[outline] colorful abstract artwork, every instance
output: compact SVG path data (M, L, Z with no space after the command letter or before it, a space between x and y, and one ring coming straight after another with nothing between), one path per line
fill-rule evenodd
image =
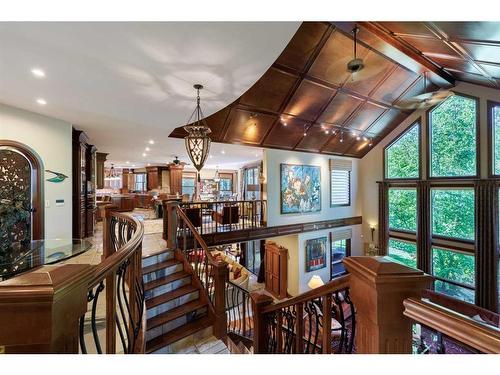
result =
M321 174L319 166L281 164L280 182L281 202L281 214L304 213L321 211Z
M327 237L323 237L319 238L306 240L306 272L310 272L326 267L326 259L327 241Z

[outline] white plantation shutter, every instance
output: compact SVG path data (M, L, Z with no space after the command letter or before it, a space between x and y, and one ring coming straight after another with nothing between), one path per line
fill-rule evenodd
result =
M335 159L330 159L331 191L331 206L340 205L350 205L350 175L352 168L352 160Z

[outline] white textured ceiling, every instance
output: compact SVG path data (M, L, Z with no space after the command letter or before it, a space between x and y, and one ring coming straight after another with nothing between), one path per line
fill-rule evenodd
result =
M64 120L85 131L100 151L110 153L108 159L119 165L129 162L138 166L170 161L173 155L179 155L182 160L187 160L182 141L169 139L168 135L176 127L185 124L195 105L193 83L202 83L206 88L201 92L203 109L207 117L236 99L257 81L283 50L299 26L299 22L111 22L13 23L0 23L0 102ZM256 158L257 149L213 144L213 158L209 160L209 165L240 164ZM36 79L30 72L33 67L44 69L46 78ZM42 97L48 102L45 106L37 105L36 99ZM146 147L150 147L147 157L141 156ZM154 145L147 144L150 139L155 141ZM231 149L226 155L220 152Z

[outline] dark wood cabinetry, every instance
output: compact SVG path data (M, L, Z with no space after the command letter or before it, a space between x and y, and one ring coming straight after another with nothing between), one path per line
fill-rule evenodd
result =
M96 152L96 188L99 189L103 189L105 184L104 185L105 171L105 162L107 158L108 153L104 153Z
M183 168L185 168L181 165L171 165L173 164L169 165L170 177L170 193L173 194L178 194L176 193L182 194L182 176Z
M287 273L288 251L287 249L270 241L266 241L265 248L265 290L269 292L277 298L282 299L287 297L287 289L288 277Z
M73 238L83 238L93 236L94 227L96 216L95 189L96 177L96 150L95 146L91 145L87 136L83 131L73 129L72 161L73 181Z

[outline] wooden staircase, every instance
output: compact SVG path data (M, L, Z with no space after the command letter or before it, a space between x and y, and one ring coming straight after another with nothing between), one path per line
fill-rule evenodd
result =
M206 335L212 334L213 316L210 311L209 302L200 285L196 285L189 266L183 259L182 255L178 252L168 249L144 258L142 262L142 271L144 283L146 303L146 353L173 353L175 349L175 343L189 336L200 332Z

